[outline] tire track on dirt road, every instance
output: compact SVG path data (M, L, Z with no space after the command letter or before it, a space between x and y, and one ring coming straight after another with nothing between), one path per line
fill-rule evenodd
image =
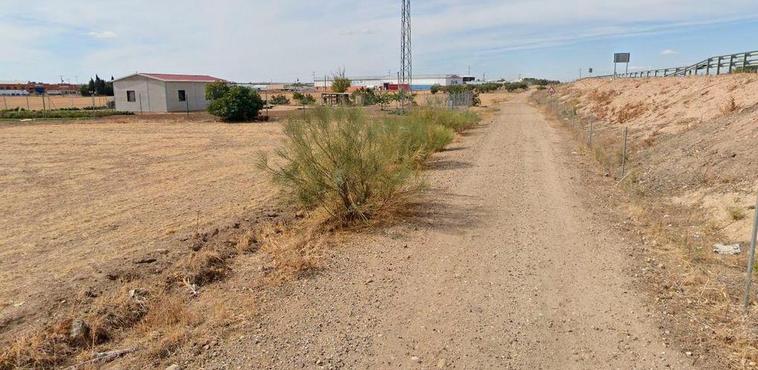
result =
M334 267L314 278L270 294L262 300L260 321L244 329L253 336L228 341L210 358L201 361L208 367L237 366L331 368L603 368L688 368L691 361L666 346L653 316L642 302L641 293L632 289L624 268L628 254L625 242L587 208L582 193L586 191L575 179L584 174L572 164L568 135L549 124L538 110L528 104L525 93L503 103L494 121L457 143L467 148L441 153L432 169L433 205L429 206L429 218L409 226L396 227L350 242L355 246L336 253Z

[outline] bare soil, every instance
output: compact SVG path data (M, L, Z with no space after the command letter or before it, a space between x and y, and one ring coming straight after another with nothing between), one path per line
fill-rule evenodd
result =
M428 172L429 192L424 201L413 209L415 216L365 234L340 235L322 254L324 266L314 275L271 288L261 286L258 264L267 260L263 254L244 258L234 267L235 275L201 298L228 302L241 296L257 295L254 317L237 322L215 338L191 341L163 364L177 363L188 368L686 368L696 362L666 340L657 310L646 304L647 296L630 277L639 245L625 237L624 225L587 186L585 178L588 174L607 187L609 180L586 169L569 135L547 120L521 95L498 105L499 111L482 126L469 132L433 159ZM129 364L127 357L114 366Z
M281 138L279 123L228 124L212 122L186 122L182 115L179 122L153 120L150 115L81 123L0 124L0 145L4 151L0 163L0 218L0 338L9 339L16 330L30 330L60 315L60 309L83 297L94 297L115 286L116 281L158 272L175 258L181 241L196 231L201 232L230 223L255 210L273 204L274 190L255 168L258 153L271 151Z

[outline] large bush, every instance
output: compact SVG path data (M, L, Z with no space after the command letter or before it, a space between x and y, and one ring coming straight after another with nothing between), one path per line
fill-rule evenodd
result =
M222 120L228 122L236 122L249 121L255 119L265 104L257 92L252 89L243 86L231 85L221 82L217 82L206 85L206 99L210 100L208 111Z
M321 107L296 116L283 127L288 143L275 154L285 164L279 168L271 167L264 156L260 166L273 174L275 181L299 203L308 208L322 207L334 217L346 222L352 220L369 218L395 201L404 193L412 189L415 176L413 164L410 158L397 151L397 144L393 142L384 125L371 124L359 109L332 109Z
M411 114L392 117L377 121L368 119L359 108L342 108L336 109L321 107L293 117L285 126L286 144L276 154L276 161L282 166L272 166L265 156L261 158L260 166L271 173L278 184L300 205L307 208L323 208L335 218L345 222L373 217L392 206L402 204L403 196L409 194L418 187L417 171L430 154L442 149L453 140L455 130L461 130L476 123L479 117L463 112L429 108L414 110Z

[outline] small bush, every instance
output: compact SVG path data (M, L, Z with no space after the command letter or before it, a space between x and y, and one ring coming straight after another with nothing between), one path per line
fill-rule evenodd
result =
M310 94L303 94L299 92L295 92L293 95L293 99L299 103L297 104L304 105L311 105L316 103L316 101L314 97Z
M287 105L291 102L290 101L286 96L282 95L274 95L269 101L270 104L275 105Z
M375 105L381 103L380 99L381 99L380 95L376 93L374 89L361 88L361 89L354 91L352 94L353 99L356 103L360 102L363 106Z
M255 119L265 104L257 92L252 89L243 86L231 85L221 82L217 82L206 85L206 99L211 101L208 108L208 112L227 122L234 122L249 121Z
M432 153L443 150L454 139L455 133L451 128L445 127L434 123L430 121L425 117L411 114L407 116L402 116L391 119L385 122L387 133L398 147L397 151L402 156L408 158L418 167L422 165Z
M411 118L439 125L453 130L457 132L461 132L474 126L479 122L479 117L475 113L467 111L459 111L443 109L419 108L413 110L410 114Z

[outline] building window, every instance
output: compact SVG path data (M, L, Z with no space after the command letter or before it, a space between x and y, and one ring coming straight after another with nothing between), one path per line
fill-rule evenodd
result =
M186 101L186 94L185 90L178 90L178 99L181 103L182 102Z
M135 91L131 90L128 90L127 93L127 101L130 102L135 102L136 100L136 96Z

